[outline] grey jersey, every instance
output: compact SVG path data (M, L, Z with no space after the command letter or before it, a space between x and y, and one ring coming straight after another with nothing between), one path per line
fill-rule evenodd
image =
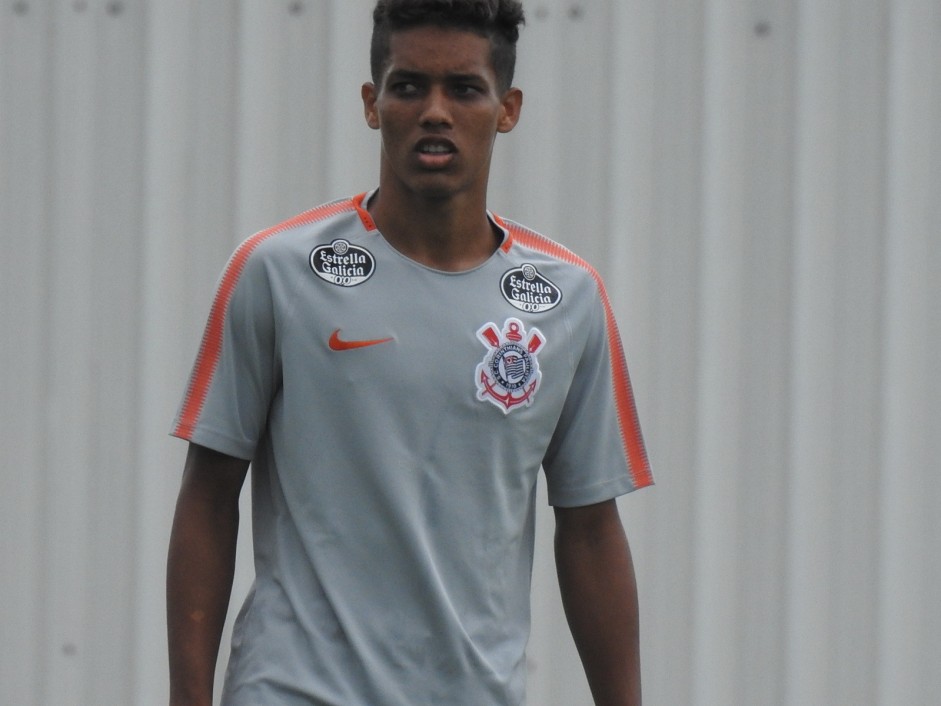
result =
M652 483L616 327L601 281L589 266L563 247L521 226L491 217L504 234L503 245L480 267L456 274L429 269L399 254L377 231L359 197L322 206L250 238L234 253L221 279L194 370L174 428L174 435L252 462L255 582L236 623L224 697L226 706L430 706L444 703L480 706L515 706L523 702L537 473L543 466L551 504L574 507L605 500Z

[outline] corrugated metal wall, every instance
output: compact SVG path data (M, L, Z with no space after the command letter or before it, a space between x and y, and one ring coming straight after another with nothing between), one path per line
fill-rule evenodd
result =
M670 706L928 705L941 693L941 357L941 5L935 0L529 0L518 80L527 96L520 129L499 141L491 206L573 245L605 274L620 317L658 486L621 501L641 579L646 703ZM163 569L167 536L184 448L165 435L192 360L217 274L236 241L315 204L374 186L377 142L360 118L358 84L366 78L369 0L1 0L0 7L0 453L0 703L21 706L166 704ZM551 518L542 513L535 576L531 695L532 706L590 703L558 605L550 552ZM243 551L236 601L248 587L247 553Z

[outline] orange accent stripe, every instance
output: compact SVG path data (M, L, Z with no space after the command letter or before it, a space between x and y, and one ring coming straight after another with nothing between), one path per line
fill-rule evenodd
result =
M502 218L495 214L491 213L491 215L496 223L505 230L506 230L508 234L500 248L502 252L507 253L510 251L514 242L513 231L510 227Z
M295 227L327 219L341 213L354 210L355 206L352 200L347 199L320 206L254 235L240 245L229 260L215 295L182 408L179 421L174 431L175 435L185 439L191 439L201 415L222 351L226 315L235 289L246 264L254 250L263 242L272 236Z
M364 203L365 198L368 192L364 192L355 196L352 201L361 220L366 230L371 232L377 230L375 223L365 206Z
M653 479L641 431L623 346L610 301L600 274L586 261L567 248L537 233L516 224L507 224L508 229L518 243L560 260L577 266L587 271L596 283L605 312L608 342L612 361L612 380L622 440L635 489L653 484Z

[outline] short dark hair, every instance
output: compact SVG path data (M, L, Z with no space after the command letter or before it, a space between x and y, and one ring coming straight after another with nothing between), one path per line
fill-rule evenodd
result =
M519 37L519 28L525 21L521 0L378 0L373 13L373 30L370 53L372 81L378 85L390 55L390 37L393 32L430 25L469 31L489 39L491 43L491 60L500 90L505 91L511 86L515 69L516 57L516 44Z

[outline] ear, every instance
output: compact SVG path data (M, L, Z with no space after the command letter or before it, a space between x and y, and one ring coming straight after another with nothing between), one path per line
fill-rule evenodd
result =
M511 87L504 95L501 101L502 109L497 128L499 133L509 133L515 126L519 122L523 100L523 96L522 92L519 88Z
M374 84L367 82L362 85L361 94L366 122L369 127L375 130L379 129L380 125L378 113L376 106L378 96L378 92Z

